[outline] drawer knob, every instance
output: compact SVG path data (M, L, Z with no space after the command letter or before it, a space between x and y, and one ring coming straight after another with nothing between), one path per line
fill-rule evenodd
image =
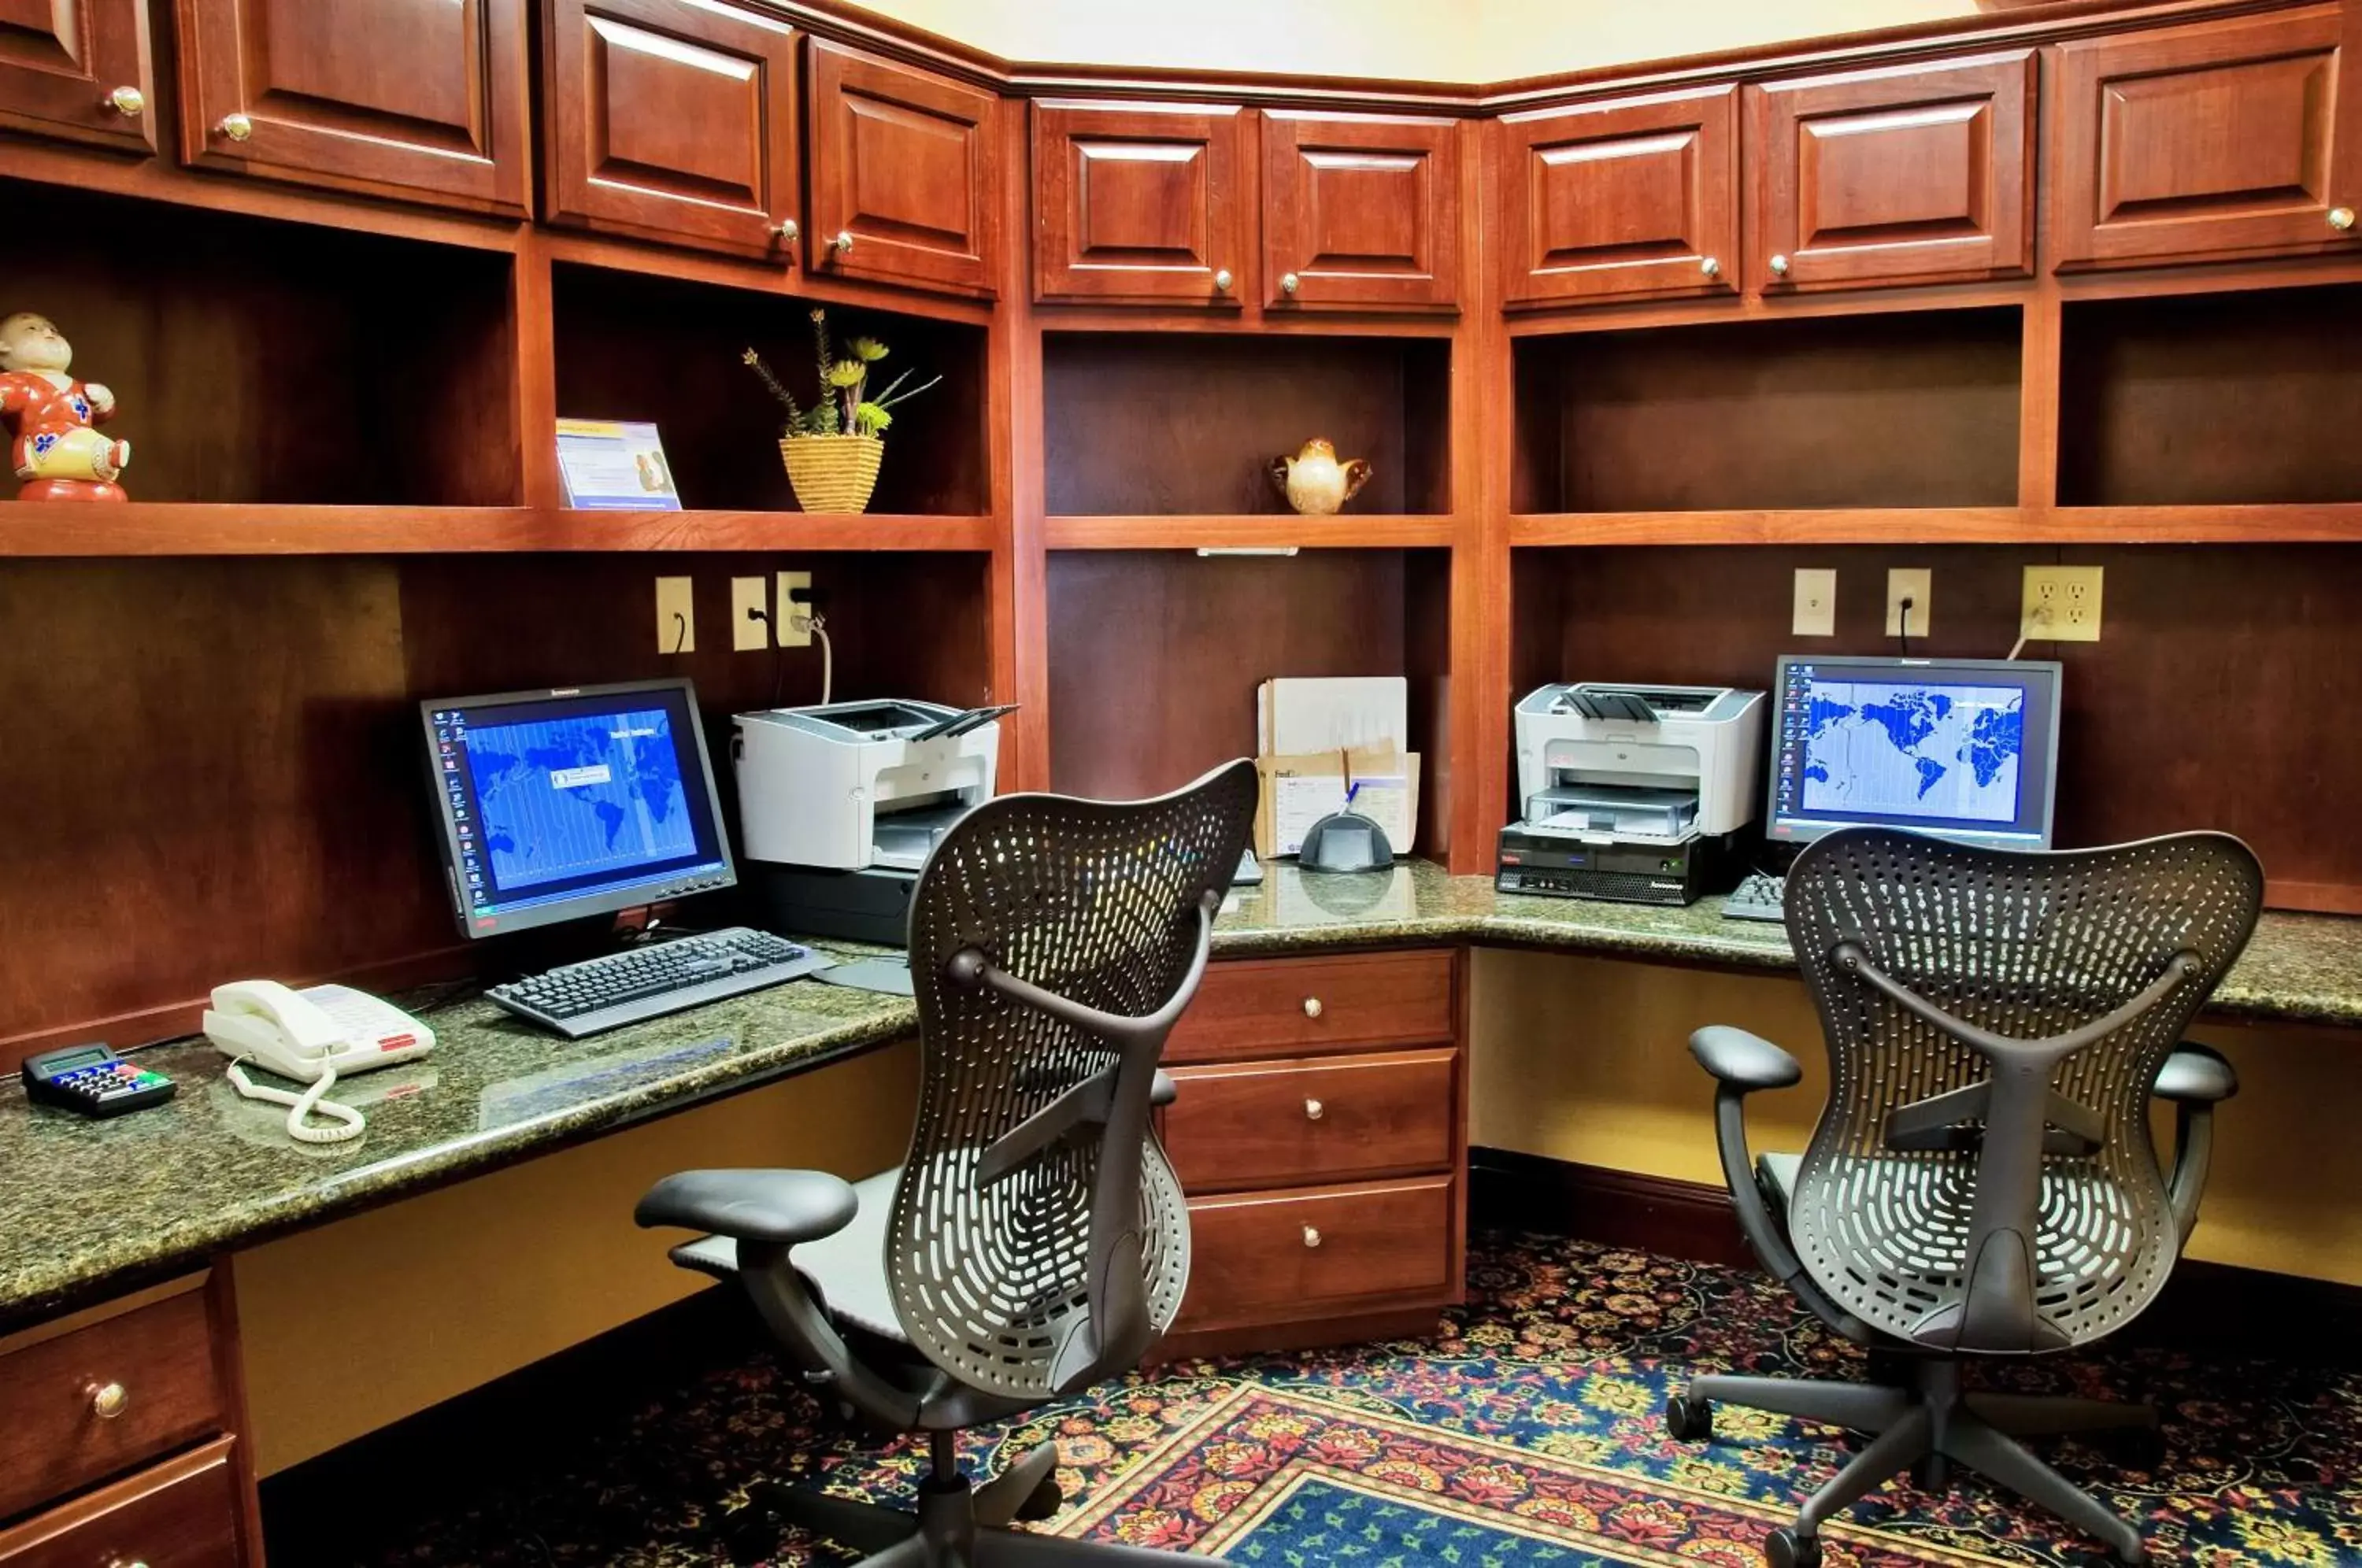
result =
M1218 292L1227 292L1232 287L1233 276L1230 270L1224 268L1217 271L1213 279L1214 286Z
M108 95L107 104L119 115L126 118L137 119L145 112L145 94L138 87L127 85L117 87Z
M90 1390L93 1413L99 1419L110 1420L120 1416L127 1407L128 1399L127 1390L118 1382L109 1382L100 1386L95 1386Z
M1292 271L1284 274L1280 282L1283 292L1292 297L1298 293L1300 286L1299 275Z
M248 116L241 113L233 113L224 117L216 127L219 134L235 142L245 142L251 138L254 128L253 123Z
M1309 1019L1319 1019L1325 1010L1322 1001L1317 997L1308 997L1303 999L1302 1010L1305 1016Z
M775 226L772 231L778 239L784 243L791 244L800 237L800 226L794 219L788 219Z
M1700 270L1704 277L1710 280L1717 278L1721 271L1718 259L1711 256L1701 259Z
M1303 1238L1305 1246L1308 1249L1317 1249L1321 1245L1322 1238L1319 1230L1307 1224L1303 1229Z
M841 231L831 243L833 249L841 256L848 254L855 248L855 237L847 231Z
M1321 1120L1325 1113L1325 1108L1319 1099L1308 1099L1305 1102L1305 1113L1308 1120L1317 1121Z
M2352 229L2356 224L2356 215L2354 207L2339 206L2330 209L2326 215L2326 220L2332 228L2341 232Z
M1783 278L1787 277L1791 270L1790 259L1785 254L1775 254L1770 258L1769 266L1771 271L1775 277Z

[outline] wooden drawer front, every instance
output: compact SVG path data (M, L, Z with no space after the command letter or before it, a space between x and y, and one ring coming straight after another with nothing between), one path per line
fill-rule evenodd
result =
M999 160L993 126L999 99L977 89L822 40L811 45L809 246L813 266L836 273L988 297L994 295L992 236L999 221Z
M2334 228L2329 214L2362 203L2356 175L2355 105L2342 102L2338 8L2318 8L2068 43L2058 50L2058 124L2054 140L2052 232L2057 264L2061 267L2185 259L2224 253L2298 251L2362 243L2362 227Z
M1181 1097L1164 1116L1164 1145L1187 1191L1198 1193L1345 1181L1384 1174L1449 1168L1453 1164L1456 1051L1445 1048L1387 1055L1176 1069Z
M1452 120L1372 116L1312 116L1273 110L1262 116L1265 154L1264 291L1266 303L1275 307L1445 309L1457 305L1460 248L1458 125Z
M502 212L524 213L529 153L524 0L179 0L183 160L296 181Z
M1201 1199L1190 1203L1193 1240L1191 1277L1177 1327L1187 1329L1317 1316L1349 1303L1361 1308L1449 1297L1455 1180L1440 1176L1392 1183Z
M155 107L145 0L0 0L0 127L142 151L153 151Z
M777 230L799 213L794 30L782 21L697 0L549 0L545 96L548 211L553 219L613 232L775 259L791 265L795 248Z
M144 1564L146 1568L238 1568L246 1560L239 1542L240 1501L232 1439L224 1438L0 1532L0 1563L9 1568L107 1568L111 1565Z
M1169 1063L1247 1058L1355 1046L1437 1043L1456 1038L1451 953L1440 949L1315 958L1226 962L1211 966L1198 995L1169 1039L1164 1058Z
M1502 119L1501 208L1506 303L1529 304L1644 294L1730 293L1738 286L1738 88L1734 85L1509 116Z
M216 1372L204 1291L193 1289L55 1337L34 1341L0 1358L0 1518L26 1510L222 1430L226 1405ZM119 1384L126 1395L119 1413L105 1419L97 1410L99 1390Z
M2033 120L2037 61L2030 50L1959 61L1901 67L1769 84L1753 92L1760 218L1749 260L1751 282L1766 291L2025 273L2032 260Z
M1105 104L1037 101L1032 108L1036 293L1043 300L1131 300L1236 307L1245 295L1252 268L1241 182L1241 111L1214 105Z

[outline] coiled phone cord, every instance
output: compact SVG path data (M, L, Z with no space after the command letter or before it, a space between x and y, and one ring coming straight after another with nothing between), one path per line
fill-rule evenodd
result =
M243 1068L247 1058L234 1060L227 1070L227 1079L243 1098L291 1107L286 1128L290 1137L305 1143L321 1144L342 1143L360 1136L367 1125L361 1113L349 1106L323 1099L337 1077L332 1064L323 1061L321 1076L299 1094L253 1083ZM331 1125L315 1124L308 1119L315 1113L330 1119Z

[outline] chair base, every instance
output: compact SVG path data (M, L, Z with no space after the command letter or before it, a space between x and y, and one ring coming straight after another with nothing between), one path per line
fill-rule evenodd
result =
M1676 1439L1708 1437L1713 1404L1727 1403L1872 1434L1865 1447L1803 1506L1794 1528L1777 1531L1768 1547L1783 1568L1811 1568L1820 1561L1818 1527L1883 1483L1909 1468L1929 1488L1944 1485L1955 1461L2067 1519L2107 1546L2120 1564L2137 1565L2148 1561L2140 1535L2129 1523L2080 1489L2022 1444L2019 1438L2114 1430L2156 1433L2158 1419L2153 1408L2065 1397L1963 1392L1955 1360L1912 1358L1904 1386L1817 1382L1732 1375L1697 1376L1668 1404L1668 1424Z
M922 1485L915 1513L800 1488L768 1485L734 1516L749 1522L735 1529L723 1525L734 1562L767 1562L774 1554L782 1528L791 1526L865 1553L855 1568L1175 1568L1176 1555L1119 1544L1076 1540L1010 1529L1014 1520L1046 1518L1058 1505L1053 1474L1057 1458L1055 1444L1043 1443L999 1476L975 1488L959 1474L948 1434L936 1434L933 1474ZM1192 1568L1228 1568L1217 1559L1189 1558Z

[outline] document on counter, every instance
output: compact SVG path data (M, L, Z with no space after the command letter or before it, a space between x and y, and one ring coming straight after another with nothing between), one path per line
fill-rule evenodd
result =
M1345 809L1350 794L1352 810L1377 822L1397 856L1408 855L1414 846L1418 814L1418 755L1396 752L1344 753L1332 751L1297 756L1272 756L1257 759L1264 788L1257 825L1257 852L1266 857L1298 855L1310 828L1322 818Z
M1279 678L1263 681L1257 691L1259 752L1268 756L1297 756L1335 750L1408 753L1407 680L1398 677Z

